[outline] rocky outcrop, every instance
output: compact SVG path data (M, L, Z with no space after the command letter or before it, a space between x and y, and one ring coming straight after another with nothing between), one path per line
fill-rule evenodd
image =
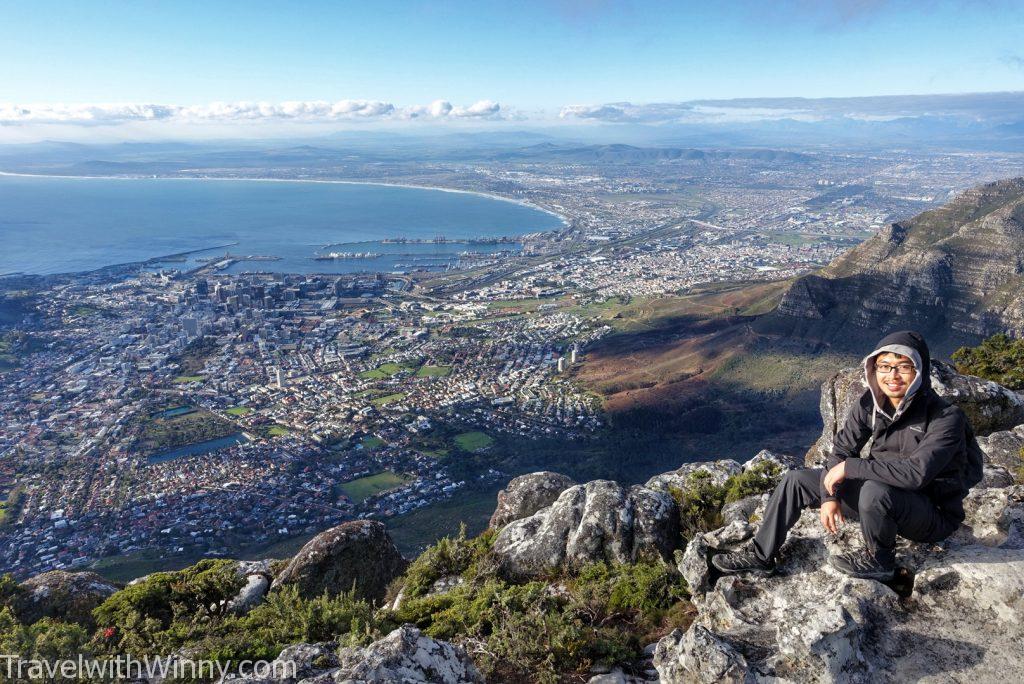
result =
M412 625L403 625L383 638L363 648L345 648L339 653L340 667L333 675L333 681L338 683L375 682L393 682L435 684L463 684L480 683L484 681L473 663L462 648L446 642L435 640L423 634Z
M939 395L964 410L977 436L986 436L998 431L1011 430L1024 422L1024 396L995 383L973 376L961 375L950 365L933 360L931 376L932 386ZM823 384L820 407L824 425L822 435L806 455L806 465L820 466L834 445L834 436L842 426L851 407L867 389L861 368L849 368L836 373ZM1018 434L1024 447L1024 425L1009 435L997 438L992 450L1011 446ZM1009 459L1002 458L992 462L1009 468ZM984 450L986 442L978 439Z
M888 682L911 681L970 668L972 672L1016 679L1024 675L1024 663L1018 658L1024 643L1024 630L1016 616L1024 601L1024 547L1021 531L1024 526L1024 487L976 490L967 505L968 521L955 536L936 546L900 541L899 558L905 569L892 584L848 578L827 565L828 555L861 548L863 543L855 522L846 522L838 539L824 533L814 510L805 511L782 549L780 571L775 577L718 576L708 562L712 553L744 547L756 528L736 523L693 540L684 552L679 569L687 578L699 616L686 634L674 633L661 640L655 662L663 682L718 681L752 681L775 676L790 681L841 682Z
M713 484L722 485L731 476L739 474L742 470L742 466L734 460L725 459L716 461L698 462L684 464L676 470L656 475L649 479L644 486L649 489L666 492L674 488L684 492L688 487L691 475L696 472L703 472L709 475Z
M879 336L879 331L910 328L919 329L932 342L933 350L951 351L958 344L974 342L1000 331L1024 336L1024 177L983 185L963 193L944 206L887 227L868 240L837 258L820 272L797 279L783 297L778 308L769 318L776 329L789 328L793 334L841 343Z
M512 521L524 518L552 504L562 492L576 483L570 478L560 474L548 471L542 471L519 476L510 481L507 487L498 493L496 508L490 520L489 526L494 529L500 529Z
M292 584L297 585L301 594L308 597L317 596L324 592L333 595L355 588L357 596L373 600L383 599L388 583L403 572L407 563L396 548L382 523L364 520L347 522L319 534L312 539L291 559L274 580L273 587Z
M1012 474L1020 474L1024 463L1024 425L1020 425L1010 430L1004 430L979 438L979 444L986 455L986 459L989 463L1003 467Z
M54 618L87 626L94 624L91 612L119 588L94 572L69 572L61 570L54 570L30 578L20 584L21 591L15 601L14 610L20 620L28 625L45 617Z
M557 568L579 568L587 564L603 560L620 563L633 562L641 558L669 558L680 542L679 533L678 506L669 494L640 486L626 488L612 481L598 480L566 489L554 503L526 518L510 523L499 532L494 542L492 553L498 572L512 580L540 577Z
M274 675L268 678L251 676L226 680L265 684L361 684L370 682L412 684L482 684L484 680L469 657L461 647L426 636L411 624L402 626L364 648L350 647L339 648L337 643L301 643L286 647L265 671Z

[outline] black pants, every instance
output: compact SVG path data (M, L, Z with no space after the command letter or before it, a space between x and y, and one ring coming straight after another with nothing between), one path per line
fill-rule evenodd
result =
M848 519L860 519L861 528L867 547L881 563L889 565L895 561L895 548L897 534L909 540L921 542L935 542L946 538L958 528L960 523L944 516L923 492L901 489L873 480L847 480L841 482L839 497L842 514ZM774 557L785 540L787 532L798 520L803 509L810 507L821 507L819 484L823 469L804 468L788 471L769 499L764 518L754 540L754 551L760 559L767 560Z

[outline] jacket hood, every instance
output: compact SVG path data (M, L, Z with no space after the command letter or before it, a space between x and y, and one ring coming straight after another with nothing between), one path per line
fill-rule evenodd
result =
M865 381L870 389L874 403L875 410L893 418L902 413L918 393L931 387L930 374L930 352L922 335L914 331L899 331L886 336L876 345L876 349L863 359ZM875 371L875 360L877 356L889 352L899 354L910 358L915 366L917 373L898 409L891 415L886 411L887 399L879 385Z

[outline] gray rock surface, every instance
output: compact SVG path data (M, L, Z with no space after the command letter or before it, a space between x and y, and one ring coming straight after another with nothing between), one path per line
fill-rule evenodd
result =
M333 595L355 588L357 596L379 601L384 596L388 583L404 571L408 563L396 549L382 522L364 520L347 522L319 534L305 544L280 572L273 582L274 588L289 584L297 585L302 595L310 597L326 592Z
M618 563L633 562L643 557L668 559L680 542L678 506L668 493L637 486L626 488L612 481L596 480L583 485L576 485L564 491L553 504L526 518L512 522L499 532L494 542L492 553L498 571L505 577L515 580L542 576L557 568L579 568L589 563L603 560Z
M676 488L682 491L686 490L689 484L691 474L698 471L709 473L713 484L722 485L730 476L738 474L742 471L742 466L734 460L726 459L716 461L688 463L673 471L656 475L649 479L644 486L649 489L667 492L671 488Z
M979 446L985 451L986 459L989 463L1001 466L1006 469L1012 474L1019 474L1024 463L1024 423L1012 429L994 432L989 435L978 438Z
M363 648L344 648L339 652L340 668L333 673L333 681L342 684L361 682L388 682L442 684L483 683L483 679L478 670L462 648L446 642L435 640L421 633L419 629L411 625L403 625L383 638Z
M827 565L828 555L864 548L857 522L848 520L836 538L822 530L816 510L805 510L782 549L779 573L773 577L721 576L707 562L714 552L745 547L755 528L738 522L693 539L678 563L691 589L698 616L686 637L675 632L660 641L655 662L663 682L782 680L800 682L885 682L924 681L960 681L1015 681L1024 677L1024 628L1017 616L1024 605L1024 486L974 490L965 505L969 519L953 537L935 545L899 541L897 562L908 570L890 584L849 578Z
M496 507L488 525L497 530L513 521L527 517L553 503L562 492L576 483L570 478L560 474L548 471L541 471L520 476L511 480L506 488L498 493Z
M39 574L20 583L21 591L12 608L22 622L29 624L46 617L54 618L87 626L95 624L90 612L118 589L115 585L94 572L68 572L60 569Z

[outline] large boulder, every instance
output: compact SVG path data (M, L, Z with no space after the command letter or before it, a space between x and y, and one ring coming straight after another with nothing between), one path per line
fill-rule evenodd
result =
M655 663L663 683L725 681L892 682L955 679L959 681L1014 681L1024 678L1024 630L1018 617L1024 605L1024 486L975 489L965 504L968 518L955 535L938 544L917 544L900 539L897 558L902 569L892 583L848 578L827 564L828 555L864 548L857 521L844 523L837 538L824 532L814 510L804 511L782 547L779 573L767 578L740 575L722 576L708 563L713 553L746 547L756 527L738 520L692 540L679 560L679 569L687 579L698 614L688 633L673 632L659 642Z
M403 625L383 638L363 648L346 648L339 652L340 668L333 673L333 681L338 683L375 682L400 682L404 684L422 683L427 684L482 684L484 680L472 661L461 647L429 637L412 625Z
M274 580L273 587L293 584L298 586L300 593L305 596L317 596L324 592L334 595L354 588L358 597L374 600L383 598L388 584L405 570L407 563L394 545L383 524L376 521L361 520L346 522L319 534L305 544L280 572Z
M697 472L706 473L714 485L723 485L729 477L741 473L744 468L737 461L729 459L714 461L686 463L673 471L656 475L650 478L644 486L649 489L666 492L675 489L685 492L691 481L691 475Z
M1012 429L995 432L979 438L979 445L985 453L987 462L1006 468L1012 474L1019 474L1024 466L1024 423Z
M669 494L639 486L626 488L612 481L597 480L564 490L553 504L526 518L512 522L500 531L494 541L492 556L501 575L514 580L538 577L564 567L578 569L587 564L600 561L628 563L644 558L670 558L680 541L678 507Z
M115 585L93 572L69 572L61 570L53 570L29 578L20 584L21 591L15 600L14 611L22 622L29 624L46 617L72 622L91 627L94 623L91 612L119 589Z
M507 487L498 493L496 508L490 520L489 526L494 529L500 529L512 521L524 518L552 504L562 492L576 483L570 478L560 474L548 471L540 471L517 477L510 481Z
M950 365L933 360L931 370L931 383L938 395L964 410L977 435L983 436L999 431L1009 430L1024 422L1024 396L995 383L973 376L961 375ZM805 462L808 467L817 467L824 463L834 444L834 436L842 426L852 406L867 389L863 376L863 368L844 369L830 378L822 386L820 409L824 425L822 435L806 455Z

